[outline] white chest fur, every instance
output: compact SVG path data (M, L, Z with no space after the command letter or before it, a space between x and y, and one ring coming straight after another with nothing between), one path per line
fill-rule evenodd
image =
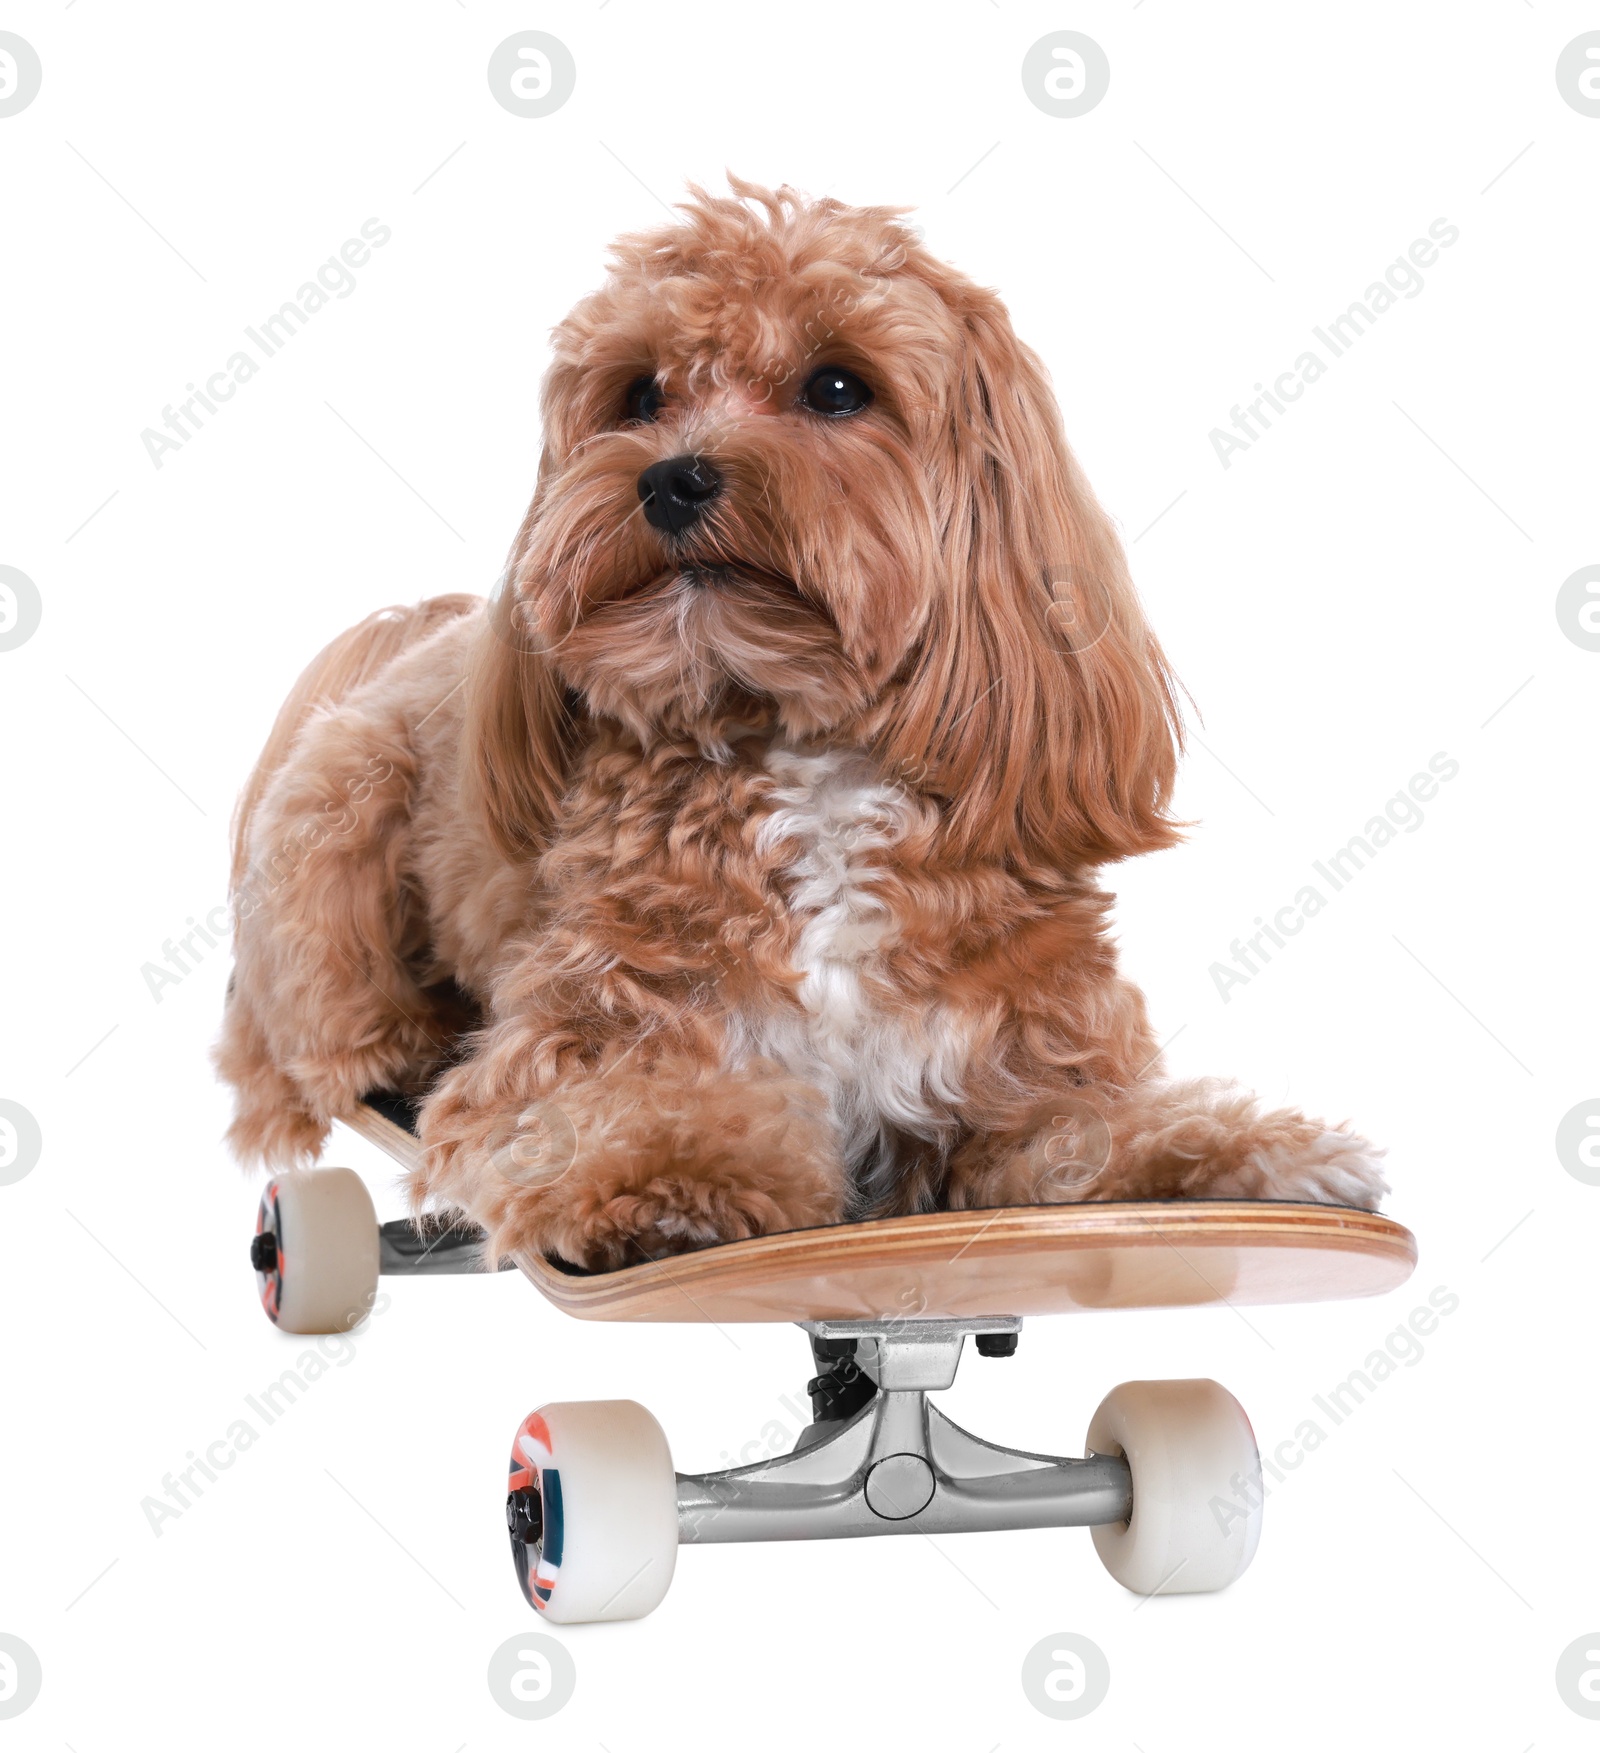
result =
M778 878L783 901L796 930L791 960L801 979L798 1001L737 1018L733 1044L735 1058L770 1057L826 1095L847 1163L858 1168L890 1130L932 1140L949 1131L966 1058L966 1041L942 1005L917 1013L885 990L882 953L899 929L881 890L883 856L918 822L923 806L903 789L887 781L865 755L848 751L803 754L775 745L765 762L776 783L775 808L762 825L759 842L766 851L781 845L789 852Z

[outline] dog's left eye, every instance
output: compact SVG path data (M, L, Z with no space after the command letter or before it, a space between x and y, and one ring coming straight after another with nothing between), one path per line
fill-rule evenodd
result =
M811 411L830 417L842 417L859 413L872 402L872 392L866 383L853 372L833 366L823 366L814 371L807 380L801 392L800 402Z
M641 376L630 384L625 396L625 414L627 419L646 423L654 421L665 403L665 396L656 380L650 376Z

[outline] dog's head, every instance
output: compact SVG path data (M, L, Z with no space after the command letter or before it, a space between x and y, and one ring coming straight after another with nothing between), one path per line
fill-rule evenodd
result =
M714 754L751 726L873 750L890 776L940 802L951 853L1087 864L1167 845L1177 723L1169 675L1133 593L1117 538L1069 454L1042 365L1015 337L1001 301L930 256L891 209L856 209L735 182L729 199L696 192L681 223L619 242L609 279L559 326L543 399L545 445L535 497L518 537L474 687L471 758L489 811L508 846L538 842L574 728L567 711L619 720L644 740L687 737Z

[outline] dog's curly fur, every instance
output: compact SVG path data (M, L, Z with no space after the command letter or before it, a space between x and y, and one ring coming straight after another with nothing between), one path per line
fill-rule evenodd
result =
M373 617L321 655L285 707L239 812L235 847L236 959L218 1064L239 1094L231 1141L247 1159L309 1160L333 1121L373 1087L429 1089L415 1198L463 1208L487 1227L492 1252L538 1251L592 1268L859 1214L1062 1200L1227 1195L1375 1204L1384 1186L1371 1145L1213 1081L1167 1082L1139 992L1118 976L1097 866L1174 843L1168 804L1180 734L1173 685L1130 583L1118 539L1069 454L1045 374L994 296L931 257L893 210L852 208L734 182L730 198L695 193L682 222L617 244L608 280L556 329L537 488L495 600L450 597ZM686 530L662 530L641 505L643 470L672 457L702 458L722 490ZM857 374L873 400L846 418L811 411L804 387L822 365Z

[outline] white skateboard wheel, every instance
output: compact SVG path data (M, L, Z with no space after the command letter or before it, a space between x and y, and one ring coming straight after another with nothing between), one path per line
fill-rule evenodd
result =
M379 1278L379 1227L372 1200L361 1178L349 1169L335 1168L287 1173L269 1182L261 1201L251 1255L263 1308L278 1327L296 1334L329 1334L351 1330L370 1313Z
M666 1436L653 1416L635 1401L617 1400L550 1404L526 1417L513 1440L506 1517L519 1583L528 1602L553 1623L575 1623L640 1618L658 1606L671 1583L678 1545L677 1487Z
M1142 1595L1208 1592L1225 1588L1246 1570L1255 1553L1261 1526L1260 1460L1251 1425L1237 1400L1213 1380L1127 1382L1110 1391L1091 1420L1087 1440L1089 1452L1124 1456L1132 1477L1132 1512L1129 1522L1092 1527L1094 1544L1109 1573L1127 1589Z

